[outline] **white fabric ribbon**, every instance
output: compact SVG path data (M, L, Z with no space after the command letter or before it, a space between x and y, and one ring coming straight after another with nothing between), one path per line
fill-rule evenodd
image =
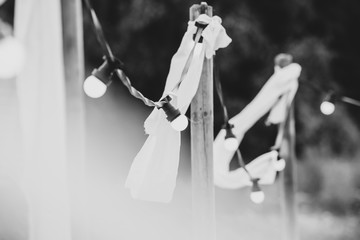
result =
M278 152L274 150L263 154L252 161L245 166L248 171L253 178L259 178L259 184L264 185L268 185L272 184L275 180L277 170L276 169L276 164L278 156ZM241 188L247 186L252 186L252 183L248 175L243 168L239 168L233 171L220 171L220 169L225 170L221 167L217 168L215 164L216 180L216 186L227 189L232 189Z
M268 121L275 124L285 120L286 114L286 108L293 99L296 93L298 86L298 78L301 72L301 65L293 63L283 68L276 70L253 100L238 114L229 120L229 123L234 125L233 131L239 143L240 143L245 133L265 114L271 109ZM224 188L236 188L246 186L249 182L249 178L245 173L243 169L239 169L235 171L229 171L229 164L235 152L227 150L224 146L225 131L223 128L216 137L214 141L214 179L215 185ZM265 154L248 164L248 169L252 168L249 173L253 172L254 176L260 178L260 184L271 184L274 180L273 176L276 172L274 164L267 164L269 155Z
M143 146L133 161L130 171L125 184L125 187L130 189L132 197L136 199L161 202L169 202L172 198L173 192L175 188L178 169L180 148L180 133L174 130L166 119L165 113L161 110L155 108L146 120L144 124L145 132L149 135ZM208 24L202 33L203 43L199 43L194 47L193 35L196 33L197 28L194 21L189 22L187 31L184 36L178 50L172 58L170 68L162 98L170 94L174 97L170 104L179 109L183 115L190 105L191 101L197 90L201 74L205 56L210 59L217 49L226 47L231 41L221 24L221 19L216 16L212 18L206 15L200 15L196 21ZM182 77L183 71L193 49L193 55L186 75ZM178 89L175 88L182 78L182 82Z
M285 121L287 114L287 107L293 100L296 94L298 87L298 81L291 81L291 83L289 87L289 91L281 96L271 109L269 115L267 119L267 123L270 124L278 124ZM275 72L279 70L281 69L279 67L275 67Z

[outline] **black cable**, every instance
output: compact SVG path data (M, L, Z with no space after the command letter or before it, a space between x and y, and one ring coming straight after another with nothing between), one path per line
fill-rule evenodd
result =
M218 64L216 64L216 57L214 57L214 78L215 86L217 94L219 98L220 103L223 111L224 124L227 124L229 119L228 114L228 112L225 103L222 88L221 83L219 79L219 71Z
M230 132L232 127L228 122L229 120L227 108L225 104L223 93L220 80L219 79L219 70L216 63L215 65L214 63L214 79L216 91L219 98L220 103L223 110L224 124L225 127L230 127ZM250 173L247 169L242 157L239 149L237 149L236 152L238 160L240 167L244 169L245 173L249 176L250 180L253 180L253 178ZM214 60L215 62L215 57Z
M114 65L115 74L128 89L131 95L143 101L144 104L148 106L153 107L161 108L166 101L163 99L157 102L155 102L147 98L139 91L132 87L130 80L126 75L123 69L119 69L124 65L122 62L115 58L113 53L106 39L101 25L93 7L90 0L84 0L87 8L91 16L92 21L97 39L101 46L105 55L106 60L110 64ZM195 37L195 43L190 55L189 58L192 58L195 46L200 41L202 30L207 26L199 24ZM178 88L182 81L182 77L181 79L174 88L174 89ZM187 62L191 63L191 59L188 59Z
M84 0L87 8L90 14L95 32L97 39L103 50L105 54L106 59L110 62L114 62L115 60L114 54L113 54L111 49L104 35L104 33L99 20L91 3L90 0Z
M360 107L360 101L356 99L351 98L343 95L341 95L335 92L335 90L331 89L330 88L327 92L327 94L333 94L336 96L336 100L339 100L345 103L350 104L355 106ZM306 86L309 87L320 93L324 93L325 92L319 85L312 82L306 81L299 81L299 83L303 83L305 87Z
M250 180L253 180L254 179L250 173L247 169L245 163L246 162L244 162L239 149L238 148L236 152L238 160L240 167L242 167L248 176L249 176Z

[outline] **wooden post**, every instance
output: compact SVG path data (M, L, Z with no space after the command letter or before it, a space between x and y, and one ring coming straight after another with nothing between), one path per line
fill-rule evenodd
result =
M296 197L296 167L295 144L295 132L294 109L294 102L289 106L287 106L288 114L284 123L280 123L279 127L280 135L277 136L276 142L276 146L280 145L280 156L286 160L286 168L280 173L281 193L281 205L283 216L283 229L282 233L284 240L298 240L297 227ZM287 66L292 63L293 57L289 54L278 54L275 58L275 66L282 68Z
M296 190L296 167L295 144L295 132L294 109L293 104L289 111L290 111L286 121L283 143L281 149L281 153L286 161L286 167L283 172L280 173L281 191L282 204L283 220L283 240L298 240L297 213Z
M192 177L192 194L193 228L194 240L216 240L215 223L215 200L213 174L213 59L205 59L201 76L199 87L195 96L191 104L191 155ZM199 5L193 5L190 9L190 20L193 21L202 13L212 16L212 7L207 5L207 3L203 2Z
M67 143L67 159L69 166L70 193L71 197L72 227L77 226L72 230L73 240L89 239L85 235L84 217L85 211L84 206L86 206L84 197L85 189L85 133L84 110L84 97L82 89L82 84L84 80L84 63L83 40L83 28L82 7L81 0L61 0L62 10L63 40L65 76L66 98L66 103Z

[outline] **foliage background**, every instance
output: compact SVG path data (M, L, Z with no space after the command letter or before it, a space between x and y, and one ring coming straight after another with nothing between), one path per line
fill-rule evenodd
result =
M273 57L280 52L292 53L295 61L303 66L301 81L314 83L322 88L323 92L313 91L306 82L301 85L296 101L297 105L298 153L302 156L310 147L333 155L351 157L357 155L358 126L360 111L353 107L340 104L337 114L328 118L323 117L318 109L324 94L329 90L334 89L344 95L355 98L360 98L358 90L360 75L358 64L360 35L356 31L356 23L360 21L360 16L356 13L360 5L357 1L324 1L298 0L269 2L264 0L250 1L208 1L214 8L214 14L222 17L224 26L233 40L229 47L218 52L217 60L230 114L235 116L254 97L273 71ZM161 94L168 70L170 59L176 50L187 27L188 15L188 7L197 2L193 1L160 0L148 1L143 0L125 1L104 1L94 1L94 6L99 15L109 42L117 56L125 63L134 86L151 99L158 99ZM273 141L270 136L273 131L268 129L261 123L255 127L243 143L243 150L252 158L257 149L266 149ZM88 14L84 11L85 23L85 53L89 69L98 66L101 61L101 51L93 33ZM221 124L221 115L218 107L215 116L217 130Z

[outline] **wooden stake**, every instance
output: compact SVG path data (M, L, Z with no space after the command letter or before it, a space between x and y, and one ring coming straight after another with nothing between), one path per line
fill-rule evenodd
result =
M281 191L283 219L283 240L298 240L297 214L296 191L296 167L295 144L295 132L294 109L294 105L292 105L290 109L289 115L286 121L284 139L281 149L281 153L286 161L286 167L280 175L280 181L282 184Z
M85 135L84 106L84 97L82 89L82 84L84 80L84 63L83 40L83 28L82 7L81 0L61 0L62 10L63 37L64 57L66 95L67 133L67 159L69 166L69 171L72 217L72 225L77 227L72 230L73 239L77 240L88 239L85 235L84 218L85 196L84 198L85 186Z
M285 121L279 125L279 130L281 134L277 136L276 142L276 146L280 145L280 156L286 160L286 168L280 173L281 193L281 197L282 201L281 204L283 216L283 240L298 240L297 228L296 205L296 200L295 196L296 192L296 167L295 144L295 132L294 109L294 102L292 102L290 106L287 107L288 115ZM289 54L278 54L275 58L275 65L281 68L285 67L292 63L293 57Z
M198 90L191 104L191 155L192 177L192 190L193 226L194 240L215 240L215 199L214 192L213 169L213 59L205 59L199 86ZM190 20L193 21L202 13L212 16L212 7L207 5L207 3L203 2L199 5L193 5L190 9Z

